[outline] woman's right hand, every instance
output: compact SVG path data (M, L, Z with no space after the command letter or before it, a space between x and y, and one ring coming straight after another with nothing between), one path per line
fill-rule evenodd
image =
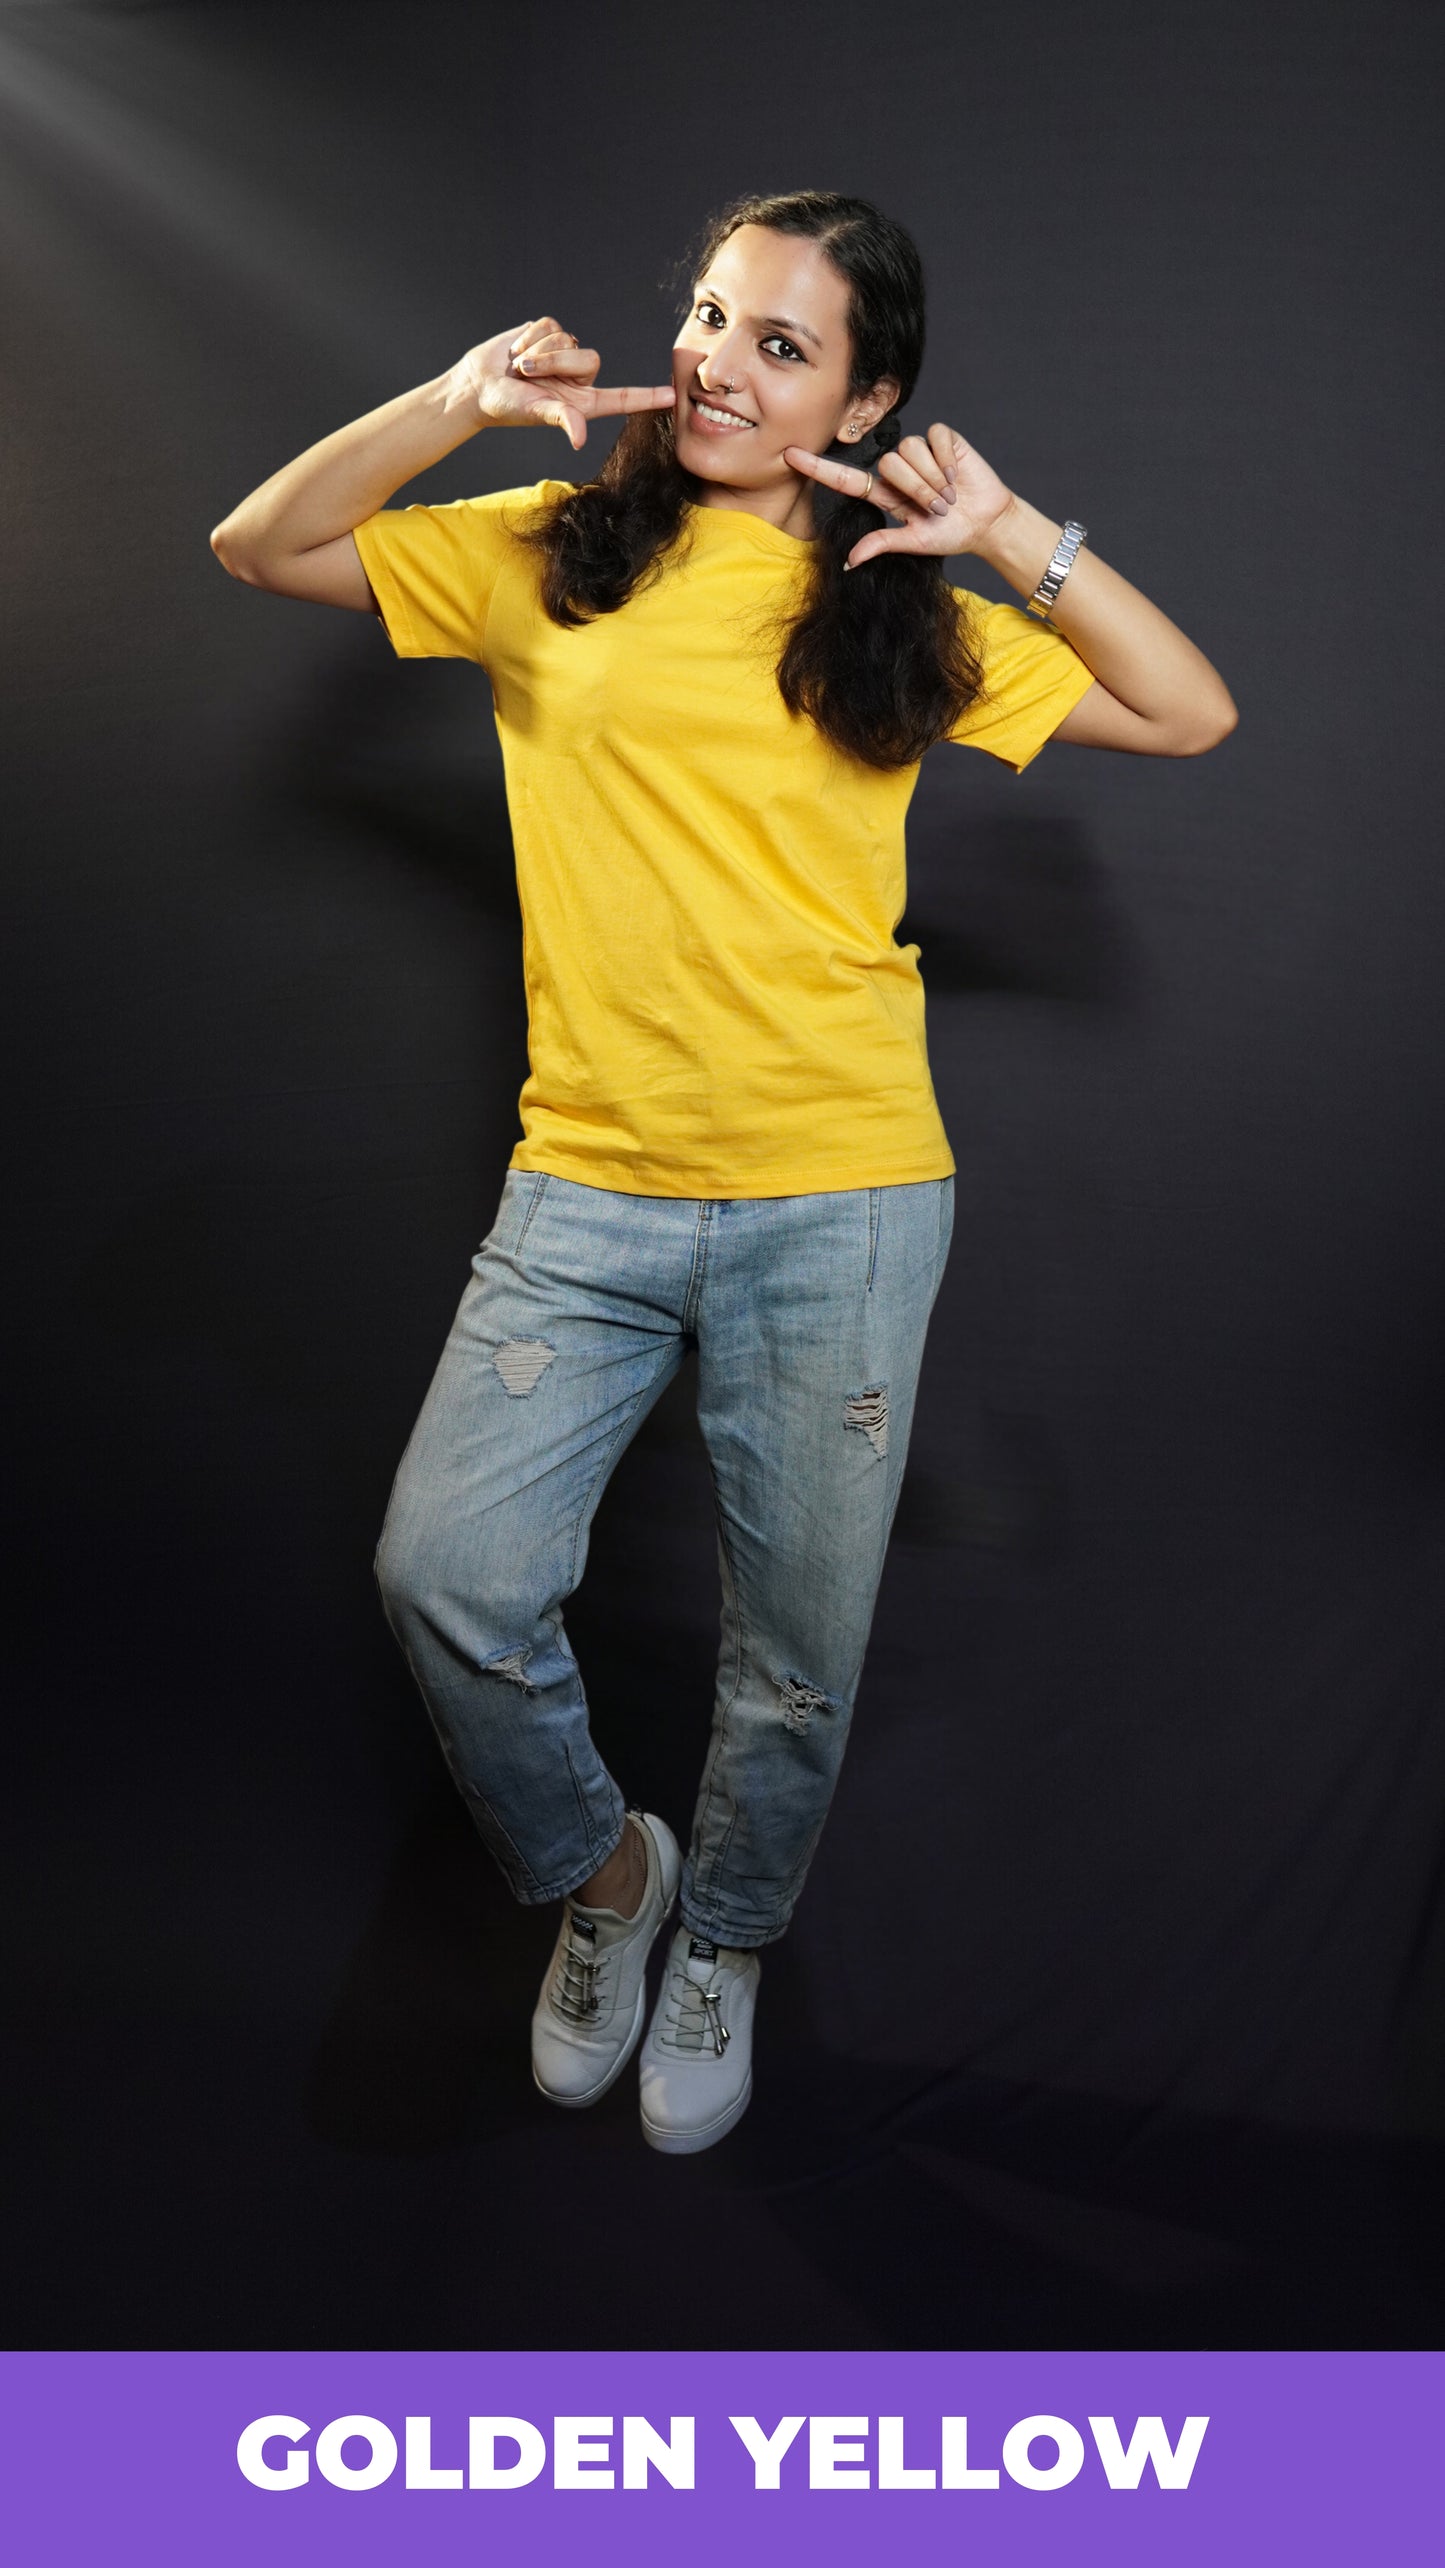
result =
M601 359L595 350L585 349L550 315L518 329L504 331L469 351L452 369L452 382L459 393L475 403L479 424L552 425L562 429L575 451L585 443L589 419L673 407L674 385L601 388L595 382Z

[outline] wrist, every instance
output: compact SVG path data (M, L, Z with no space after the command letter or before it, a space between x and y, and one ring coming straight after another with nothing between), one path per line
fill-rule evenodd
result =
M1000 509L980 532L978 540L969 548L975 556L990 563L994 567L1001 567L994 557L996 547L1007 547L1019 504L1016 494L1009 490Z
M443 421L456 430L456 442L490 424L481 408L480 390L465 355L427 387L428 394Z
M974 550L1021 594L1031 596L1037 587L1062 533L1062 526L1011 491L1007 503Z

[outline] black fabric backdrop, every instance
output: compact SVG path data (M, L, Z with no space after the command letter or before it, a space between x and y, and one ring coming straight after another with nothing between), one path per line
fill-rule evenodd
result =
M1444 1366L1435 385L1430 368L1440 12L1425 6L759 6L248 5L0 9L11 1060L9 1807L7 1974L21 2030L15 2338L60 2344L1429 2344L1441 2323ZM765 1965L756 2104L732 2142L695 2161L645 2151L627 2082L585 2122L549 2112L529 2086L525 2023L555 1921L513 1909L470 1833L375 1602L370 1561L392 1473L501 1183L525 1061L516 895L485 681L461 665L401 666L373 626L229 583L206 549L210 525L288 455L512 321L552 308L601 346L612 379L656 379L673 326L660 278L711 207L748 185L866 191L915 228L931 273L931 354L910 423L942 416L1180 618L1237 695L1239 732L1199 762L1050 749L1021 781L976 754L931 755L914 805L908 930L922 945L936 1083L959 1163L957 1229L847 1769L796 1928ZM717 1611L712 1514L687 1370L616 1472L570 1621L605 1748L631 1794L685 1822L708 1721ZM560 438L487 435L408 494L443 498L569 469Z

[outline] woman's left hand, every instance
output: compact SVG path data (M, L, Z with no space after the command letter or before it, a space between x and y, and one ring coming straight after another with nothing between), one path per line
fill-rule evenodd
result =
M868 468L823 458L795 446L784 449L784 460L796 471L850 497L867 499L900 521L864 535L848 555L849 570L885 552L918 553L947 557L980 550L1013 505L1013 495L988 463L964 439L944 423L934 423L926 438L912 434Z

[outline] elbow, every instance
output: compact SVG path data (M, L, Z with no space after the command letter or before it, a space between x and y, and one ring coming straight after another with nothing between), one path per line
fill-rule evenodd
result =
M222 520L212 531L209 538L210 548L228 574L248 585L265 586L264 578L253 555L240 539L231 520Z
M232 576L240 576L238 549L228 521L222 521L212 531L209 538L210 548L217 559Z
M1221 690L1219 696L1197 710L1186 723L1182 724L1171 746L1172 755L1180 756L1198 756L1218 746L1238 727L1238 709L1227 691Z

